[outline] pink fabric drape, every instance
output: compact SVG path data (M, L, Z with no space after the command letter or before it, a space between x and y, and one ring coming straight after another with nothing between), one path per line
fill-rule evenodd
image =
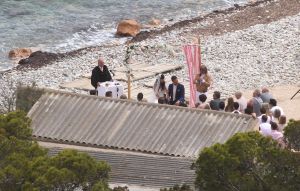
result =
M188 67L190 84L190 92L189 107L195 107L196 95L196 87L193 81L196 75L200 73L201 59L201 51L199 46L197 45L184 45L183 48L185 54Z

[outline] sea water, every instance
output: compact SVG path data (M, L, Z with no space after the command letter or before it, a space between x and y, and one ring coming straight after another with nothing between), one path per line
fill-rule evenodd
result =
M127 19L137 19L140 23L145 24L152 18L160 19L164 22L173 21L191 18L217 9L223 9L232 6L236 3L240 4L248 2L245 0L151 0L74 0L0 0L0 72L13 67L12 61L8 60L8 53L12 48L33 47L44 51L57 52L64 52L90 46L94 46L104 44L116 39L114 36L117 24L120 20Z

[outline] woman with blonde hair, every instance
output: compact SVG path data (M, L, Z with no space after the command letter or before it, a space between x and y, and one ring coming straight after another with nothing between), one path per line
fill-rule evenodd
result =
M205 94L206 96L209 87L211 86L212 80L211 76L208 73L207 67L204 65L203 64L200 68L200 74L197 74L193 82L195 85L196 83L196 102L194 103L200 103L199 97L201 94Z
M283 132L284 129L286 125L286 116L285 115L281 115L279 118L278 127L279 131L282 132Z

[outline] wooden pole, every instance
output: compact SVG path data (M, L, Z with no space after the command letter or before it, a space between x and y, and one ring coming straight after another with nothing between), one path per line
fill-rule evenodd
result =
M131 73L129 70L127 76L128 91L128 99L131 99Z

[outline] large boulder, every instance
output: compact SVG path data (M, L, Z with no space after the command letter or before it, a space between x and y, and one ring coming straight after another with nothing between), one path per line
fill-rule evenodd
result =
M8 56L12 59L25 58L29 57L31 55L32 51L30 48L16 48L18 49L14 49L10 51Z
M120 36L130 36L135 37L140 31L141 27L139 23L137 21L133 20L125 20L121 21L118 25L117 29L117 33L116 34Z

